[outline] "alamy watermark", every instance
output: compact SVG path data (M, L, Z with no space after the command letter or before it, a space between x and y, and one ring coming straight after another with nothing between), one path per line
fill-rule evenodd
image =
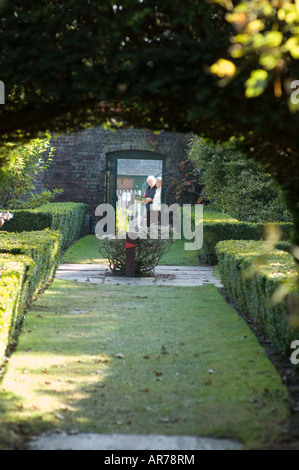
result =
M295 80L291 82L291 88L294 89L294 90L291 95L290 99L292 104L296 105L299 104L299 98L297 97L299 94L299 80Z
M5 87L4 82L0 80L0 104L5 104Z
M140 226L140 219L134 211L134 204L127 209L126 214L130 214L130 221L126 230L117 230L116 225L120 228L124 212L118 211L115 215L115 210L113 206L105 203L100 205L96 208L95 215L101 218L97 224L95 229L95 233L98 238L109 237L121 239L126 238L126 232L130 232L130 239L144 238L157 239L159 235L163 239L169 239L171 238L175 240L185 238L184 250L198 250L202 247L203 241L203 205L199 204L193 206L185 203L182 207L176 203L170 206L166 204L161 204L161 224L155 223L156 217L155 211L150 211L151 221L154 221L148 227Z
M299 340L294 340L291 344L290 348L293 349L295 349L291 355L290 358L290 360L293 365L297 365L299 362Z

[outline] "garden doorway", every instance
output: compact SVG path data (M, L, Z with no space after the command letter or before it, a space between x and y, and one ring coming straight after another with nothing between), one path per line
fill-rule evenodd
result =
M147 178L151 175L155 177L161 177L164 182L165 168L165 161L162 155L148 151L140 151L132 150L130 151L121 151L111 152L107 154L106 184L106 202L113 206L117 215L118 222L122 224L123 229L130 221L134 221L134 229L145 226L146 212L144 203L142 203L142 199L147 186ZM161 198L162 204L165 199L165 184L162 183Z

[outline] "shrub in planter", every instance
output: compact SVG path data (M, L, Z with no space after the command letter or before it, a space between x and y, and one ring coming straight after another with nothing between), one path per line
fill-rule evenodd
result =
M141 229L138 233L138 237L135 242L136 243L135 254L135 276L148 276L152 274L156 265L158 264L162 256L170 249L172 241L170 238L165 238L169 232L167 227L161 228L156 227L152 232L146 229ZM100 251L103 256L108 259L110 268L115 274L124 275L126 270L126 243L125 234L121 235L119 233L118 237L112 236L105 236L101 238Z

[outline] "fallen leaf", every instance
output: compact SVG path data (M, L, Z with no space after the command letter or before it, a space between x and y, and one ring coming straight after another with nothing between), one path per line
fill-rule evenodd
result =
M153 371L156 376L161 376L162 374L162 372L159 372L155 370Z
M59 408L63 411L67 412L71 412L72 410L71 408L65 405L60 405L60 406Z

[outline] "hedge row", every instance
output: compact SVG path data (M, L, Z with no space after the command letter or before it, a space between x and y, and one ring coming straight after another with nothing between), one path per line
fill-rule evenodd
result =
M13 256L6 254L0 256L0 366L4 360L6 348L12 337L14 331L21 321L27 296L30 276L34 263L28 256Z
M14 214L14 218L4 224L2 230L9 232L38 231L49 229L57 231L58 229L62 234L62 238L61 249L64 250L68 248L75 239L79 237L83 226L87 208L85 204L81 203L73 203L51 203L43 205L36 209L28 210L20 210L12 211Z
M26 302L30 302L40 292L45 289L54 276L60 260L60 246L62 238L61 232L56 231L44 230L44 231L16 233L0 232L0 253L7 253L14 255L25 255L31 258L34 263L30 276L27 292ZM14 259L13 255L12 260Z
M213 265L217 264L217 258L215 249L218 242L224 240L262 240L265 235L265 229L268 224L264 223L253 223L241 222L233 218L226 214L220 213L204 208L203 223L203 243L202 247L199 251L199 257L209 264ZM282 235L281 240L289 240L293 225L290 223L275 223L274 225L279 227Z
M25 305L30 303L35 297L47 287L54 277L60 260L61 251L69 247L75 239L79 237L83 226L86 212L86 205L74 203L50 203L33 210L20 210L14 211L14 218L4 224L0 232L0 366L3 361L6 349L10 341L12 334L22 317Z
M17 233L0 232L0 237L0 352L0 366L4 359L5 352L14 331L22 319L25 305L27 305L41 292L45 289L54 277L59 263L61 250L60 246L62 238L61 232L46 230L42 231Z
M292 290L288 298L299 293L295 286L296 270L295 263L292 255L282 250L274 249L269 255L265 255L265 249L263 241L247 241L241 240L235 241L231 240L219 242L216 247L216 251L221 278L227 295L239 305L243 313L257 325L260 332L264 333L278 350L285 356L289 354L291 342L295 339L299 339L299 329L291 328L288 322L287 298L274 304L271 299L273 295L282 284L286 282L290 283Z

